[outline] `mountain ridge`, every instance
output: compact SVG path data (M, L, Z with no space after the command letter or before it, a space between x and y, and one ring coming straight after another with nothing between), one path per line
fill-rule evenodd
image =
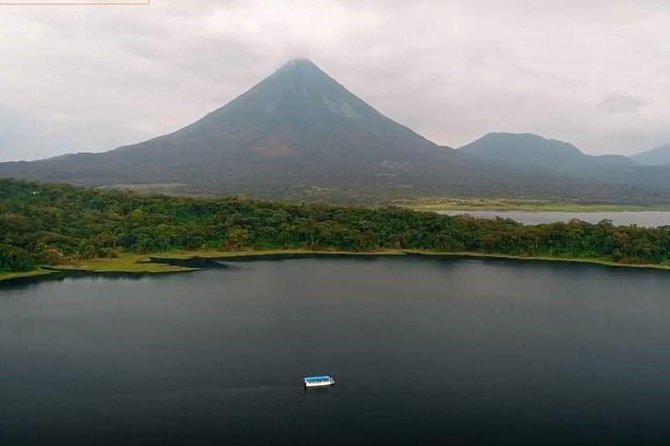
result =
M168 184L180 185L173 192L245 195L270 198L355 200L362 196L385 200L395 198L456 195L463 196L557 196L588 200L611 200L614 196L631 201L670 196L670 188L645 191L634 185L609 183L605 180L565 178L562 173L529 169L525 166L511 166L480 159L463 151L440 146L384 115L352 93L311 61L299 59L287 63L236 98L181 129L135 144L125 145L104 153L81 153L32 162L0 163L0 176L22 179L101 186Z
M670 165L670 143L662 145L650 150L638 153L632 156L635 161L642 165L659 166Z
M471 154L485 160L505 163L511 165L519 165L533 167L540 167L552 169L566 169L583 168L589 165L602 164L634 165L634 161L622 155L591 155L585 153L572 144L555 139L547 138L531 133L490 132L473 142L459 148L463 152Z

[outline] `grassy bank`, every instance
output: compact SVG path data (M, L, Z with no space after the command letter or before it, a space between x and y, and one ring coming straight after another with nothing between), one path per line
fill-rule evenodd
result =
M114 273L125 274L152 274L175 273L196 271L203 268L168 264L168 260L218 259L229 259L255 257L266 257L310 255L338 255L354 255L358 256L365 255L373 256L394 255L404 255L404 251L396 250L365 252L290 250L223 251L211 250L195 250L191 251L175 250L175 251L147 254L124 253L116 257L110 258L100 258L41 268L32 271L22 272L0 272L0 281L5 281L46 276L50 274L72 272L98 274Z
M533 256L522 256L468 252L442 252L419 250L401 250L397 249L362 252L350 251L317 251L294 249L296 250L256 250L227 251L207 250L179 251L142 255L127 255L123 256L125 260L121 262L117 259L98 259L92 262L96 267L87 270L94 272L127 272L152 273L190 271L200 269L169 265L164 263L172 259L178 260L207 259L227 259L231 261L242 258L270 258L300 256L378 256L403 256L416 255L434 257L472 258L551 262L591 264L612 267L670 270L670 263L662 264L639 264L617 263L607 259L563 257ZM150 262L153 258L157 262Z
M54 273L54 271L40 268L35 270L23 272L0 272L0 281L5 281L23 279L49 275Z
M359 252L355 251L319 250L293 249L283 249L281 250L250 250L228 251L206 250L182 251L173 251L166 253L155 254L146 256L151 259L163 260L170 259L187 260L196 258L213 259L231 259L243 257L265 257L306 255L323 256L378 256L401 255L408 253L408 251L402 250L384 250Z
M142 254L125 253L113 258L102 258L83 261L70 264L51 267L55 270L60 271L73 271L97 273L126 273L151 274L185 272L197 270L197 268L191 268L154 262L151 261L150 256Z
M542 212L630 212L653 211L670 211L670 205L633 205L615 204L587 203L572 201L561 201L521 199L501 199L473 198L463 199L453 198L435 199L427 198L423 199L398 201L396 205L409 209L423 211L474 211L478 210Z
M522 256L468 252L440 252L420 250L385 250L365 252L339 251L282 250L246 251L179 251L148 256L162 262L170 259L187 260L199 258L212 259L228 259L232 261L241 258L246 259L256 257L260 259L264 257L273 258L284 256L288 257L301 255L310 256L404 256L418 255L432 257L471 258L530 261L591 264L612 267L670 270L670 262L665 264L635 264L617 263L607 259L563 257L531 256Z
M24 272L0 272L0 282L34 278L44 276L61 273L122 274L151 274L176 273L194 271L201 269L189 267L156 262L152 262L148 255L140 254L135 254L125 253L113 258L104 258L94 259L66 264L45 267L30 271ZM198 256L194 251L191 256ZM186 259L190 257L182 257Z
M613 262L607 259L528 256L521 256L465 252L438 252L415 250L387 250L367 252L336 251L285 250L235 251L195 250L197 251L179 251L149 254L124 254L114 258L88 260L84 262L58 266L28 272L12 273L0 273L0 281L39 277L58 272L76 272L99 273L154 274L196 271L203 268L174 265L165 262L172 260L217 259L228 259L232 261L243 258L257 257L259 260L265 257L270 258L300 256L408 256L415 255L419 256L436 257L493 259L587 264L621 268L635 268L665 270L670 270L670 263L660 264L626 264Z

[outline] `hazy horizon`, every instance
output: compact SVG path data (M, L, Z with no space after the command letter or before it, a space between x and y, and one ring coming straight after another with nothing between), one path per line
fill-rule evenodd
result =
M670 18L670 4L660 1L638 2L626 0L581 2L569 0L560 3L524 0L509 4L492 0L429 1L411 5L395 0L351 2L337 1L279 3L268 1L202 1L153 0L151 6L50 7L0 6L0 51L4 62L0 77L0 161L43 158L81 151L104 151L177 130L237 97L288 60L299 57L309 58L342 84L383 113L437 143L457 148L491 132L533 133L571 143L591 154L618 153L629 155L670 142L670 110L663 99L670 96L670 37L665 26Z

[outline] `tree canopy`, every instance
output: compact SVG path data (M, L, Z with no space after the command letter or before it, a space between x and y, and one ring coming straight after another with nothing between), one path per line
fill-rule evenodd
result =
M616 227L609 221L592 224L579 221L528 226L506 219L485 220L464 216L454 217L391 207L373 209L315 204L292 204L231 198L189 198L139 194L62 185L50 185L0 179L0 272L29 270L39 265L50 265L83 259L114 256L121 252L152 253L181 249L189 250L296 249L358 251L397 249L570 258L599 259L622 263L661 264L670 261L670 227L646 228L634 226Z

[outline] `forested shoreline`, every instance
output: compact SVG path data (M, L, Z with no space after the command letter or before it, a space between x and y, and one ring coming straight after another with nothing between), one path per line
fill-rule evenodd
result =
M123 253L155 253L183 250L211 249L223 251L299 249L324 251L363 252L386 250L421 250L433 252L460 252L517 256L601 260L614 263L662 265L670 263L670 228L615 227L608 221L592 224L576 221L526 227L509 219L485 220L462 216L453 217L392 207L374 209L316 204L292 204L231 198L186 198L163 196L152 196L63 185L50 185L3 179L0 183L0 272L29 271L41 265L57 265L95 258L113 257Z

